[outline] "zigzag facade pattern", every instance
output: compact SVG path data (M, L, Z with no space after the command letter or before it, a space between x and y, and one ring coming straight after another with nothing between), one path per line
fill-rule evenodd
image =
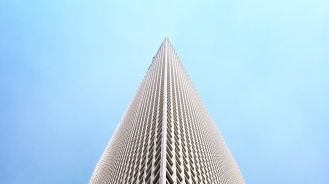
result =
M241 184L245 183L238 167L212 119L168 39L166 38L157 53L120 122L111 139L95 168L89 183L94 184L119 184L123 183L142 184L198 184Z

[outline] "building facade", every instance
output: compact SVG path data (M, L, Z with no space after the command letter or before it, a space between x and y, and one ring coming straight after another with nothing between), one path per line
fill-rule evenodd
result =
M168 39L165 38L135 94L105 150L96 166L89 183L94 184L146 184L192 184L196 183L219 184L243 184L244 180L237 165L206 108Z

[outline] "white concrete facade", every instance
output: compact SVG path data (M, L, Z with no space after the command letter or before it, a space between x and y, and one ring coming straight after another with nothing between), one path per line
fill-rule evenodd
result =
M195 183L220 184L241 184L245 183L238 167L212 119L168 39L165 38L135 94L105 150L96 166L89 183L94 184L117 184L129 183L136 184L180 184L184 183L191 184Z

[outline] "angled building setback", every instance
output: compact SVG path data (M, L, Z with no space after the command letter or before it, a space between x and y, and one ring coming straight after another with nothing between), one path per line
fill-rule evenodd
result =
M96 166L89 183L94 184L176 184L241 184L245 183L238 167L216 126L168 39L165 38L127 109L99 161Z

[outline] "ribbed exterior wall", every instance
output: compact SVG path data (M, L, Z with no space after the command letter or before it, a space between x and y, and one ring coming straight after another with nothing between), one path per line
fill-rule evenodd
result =
M160 48L126 111L96 167L89 183L93 184L108 183L112 184L116 183L120 184L125 183L140 184L144 183L153 184L207 183L211 184L222 183L228 184L233 183L242 184L244 181L238 167L212 119L186 72L168 39L166 38Z

